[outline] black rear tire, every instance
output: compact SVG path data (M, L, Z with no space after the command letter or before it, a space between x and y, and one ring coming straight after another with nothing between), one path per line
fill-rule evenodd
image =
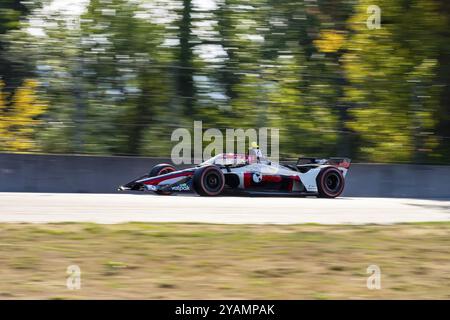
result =
M343 192L345 184L345 180L341 171L334 167L327 167L322 169L318 175L316 179L318 190L318 197L325 198L334 198L339 196Z
M166 164L162 163L164 164L159 164L153 167L150 172L149 175L149 177L153 177L169 173L177 170L170 164ZM154 192L160 195L169 195L172 193L169 191L156 191Z
M193 179L193 185L194 189L199 195L204 196L216 196L222 193L225 185L225 180L224 175L221 170L217 167L213 165L208 165L200 168L195 171Z

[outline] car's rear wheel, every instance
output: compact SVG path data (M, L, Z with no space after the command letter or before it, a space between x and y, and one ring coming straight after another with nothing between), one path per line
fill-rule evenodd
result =
M220 169L213 165L205 166L198 169L196 171L194 174L193 181L194 190L201 196L216 196L222 193L225 185L225 180L224 175Z
M344 189L345 181L343 175L341 171L334 167L326 167L320 171L317 177L318 196L324 198L333 198L338 197L342 193Z
M149 177L153 177L169 173L176 171L175 167L169 164L158 164L152 168L149 174ZM157 194L164 195L169 195L172 193L169 191L156 191Z

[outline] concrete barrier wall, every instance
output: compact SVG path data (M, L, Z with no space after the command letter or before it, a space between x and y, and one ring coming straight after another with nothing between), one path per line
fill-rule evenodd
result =
M35 155L13 154L0 154L0 192L65 192L88 193L105 193L116 192L118 186L130 181L147 173L156 164L170 161L169 159L157 158L129 157L110 157L59 155Z
M118 186L146 173L156 164L171 161L163 158L83 156L59 155L0 154L0 192L58 192L111 193L116 192ZM391 164L352 164L347 177L344 196L391 197L439 198L450 198L450 166L409 165Z
M450 166L422 165L392 164L353 164L348 173L346 181L346 188L343 195L345 196L386 197L426 198L450 198Z

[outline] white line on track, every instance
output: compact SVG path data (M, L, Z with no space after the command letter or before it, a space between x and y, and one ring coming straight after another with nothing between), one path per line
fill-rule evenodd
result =
M309 223L332 224L386 224L406 222L450 221L450 200L428 200L393 198L339 198L335 199L260 197L219 197L179 196L158 196L150 194L77 194L33 193L0 193L0 222L26 222L31 223L74 222L119 223L132 221L151 222L186 222L232 224L292 224Z

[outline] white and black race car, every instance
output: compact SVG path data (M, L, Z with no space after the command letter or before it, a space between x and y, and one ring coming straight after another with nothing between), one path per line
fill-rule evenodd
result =
M159 164L152 168L150 173L119 187L120 191L130 190L139 191L152 191L158 194L168 195L174 192L190 192L194 191L201 196L216 196L226 193L272 195L278 194L285 195L314 196L328 198L335 198L343 192L345 183L345 177L350 166L350 158L332 158L326 159L308 158L300 157L295 165L281 164L265 159L258 153L254 155L248 155L228 153L224 153L211 158L195 167L179 170L169 164Z

